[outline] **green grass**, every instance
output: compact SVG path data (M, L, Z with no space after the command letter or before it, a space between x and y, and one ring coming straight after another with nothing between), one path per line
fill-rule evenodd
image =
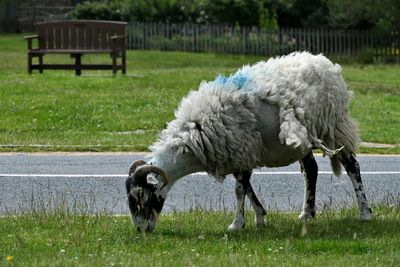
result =
M305 223L298 221L297 214L272 212L267 215L267 227L260 229L255 228L252 219L252 214L247 214L247 228L237 232L230 232L226 230L233 217L233 213L223 212L207 212L199 211L162 215L160 224L152 234L142 234L134 231L129 216L93 215L75 215L60 212L48 215L37 213L16 216L6 215L0 218L0 266L11 266L11 259L7 264L7 257L11 255L14 266L179 266L398 266L400 262L400 210L398 206L385 206L375 207L373 220L369 222L359 222L356 209L345 209L337 211L327 210L319 214L316 220Z
M201 80L212 80L220 73L230 74L243 64L250 64L262 59L258 57L150 51L128 51L128 72L126 78L120 74L113 78L110 71L84 71L82 77L75 77L72 71L46 71L41 75L35 73L29 76L26 72L26 44L21 35L0 35L0 42L0 129L0 151L67 151L71 150L90 151L145 151L150 144L156 140L158 134L173 117L173 113L182 98L189 91L197 88ZM399 127L400 123L400 67L395 65L367 66L343 65L343 72L350 89L354 90L355 96L350 109L351 114L359 123L363 141L396 144L400 143ZM111 62L107 56L90 56L84 55L83 62ZM71 62L69 56L45 56L45 62ZM363 152L400 153L400 147L389 149L362 149ZM50 145L43 147L33 147L29 144ZM18 146L3 146L9 144Z
M400 144L400 66L382 65L384 66L371 66L357 67L349 66L344 68L344 77L348 84L350 89L354 91L355 95L350 108L351 115L358 121L361 131L361 137L364 141L381 143Z

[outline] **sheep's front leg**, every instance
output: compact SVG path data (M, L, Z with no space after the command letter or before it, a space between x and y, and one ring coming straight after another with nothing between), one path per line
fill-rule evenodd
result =
M303 220L311 219L315 217L315 205L316 185L318 173L318 166L311 151L307 156L300 160L301 168L305 178L305 189L304 196L303 209L299 217L302 221Z
M347 173L350 178L354 188L356 195L360 212L360 216L361 220L370 220L371 218L372 211L370 207L366 198L360 172L360 168L358 163L353 155L343 155L339 158Z
M255 212L255 222L257 227L265 226L265 222L264 217L266 214L266 212L262 205L256 196L256 195L250 183L251 172L243 172L242 176L246 178L242 180L246 181L247 185L247 187L246 194L249 199L252 206Z
M240 172L234 173L236 180L236 186L235 191L237 199L237 206L236 211L235 218L231 225L229 226L229 230L236 230L244 228L245 224L244 212L245 206L245 196L247 195L255 211L255 221L257 226L265 226L264 216L266 213L259 200L258 200L250 183L251 172L246 171L244 172Z
M242 173L235 173L234 175L236 179L235 192L237 200L237 204L235 217L234 220L228 229L231 230L236 230L244 228L245 224L244 212L245 208L245 201L246 189L244 184L243 183L243 177Z

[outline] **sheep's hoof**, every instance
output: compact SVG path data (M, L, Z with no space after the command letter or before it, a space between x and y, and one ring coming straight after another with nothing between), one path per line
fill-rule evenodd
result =
M261 228L266 227L266 224L263 217L262 220L255 219L255 224L257 228Z
M299 214L299 219L303 221L310 220L314 219L315 215L315 211L314 213L312 212L308 212L302 211L300 215Z
M240 230L244 228L244 224L234 223L232 223L228 228L229 231L235 231Z
M266 223L264 222L262 223L256 223L256 227L258 228L262 228L266 227Z
M363 221L370 221L372 218L372 210L369 208L363 212L360 213L360 219Z

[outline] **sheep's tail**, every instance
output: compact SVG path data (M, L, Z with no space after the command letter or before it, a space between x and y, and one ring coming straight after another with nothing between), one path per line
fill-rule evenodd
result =
M332 170L335 176L339 177L342 173L342 167L341 163L338 158L339 157L335 155L335 156L330 157L330 159Z
M332 170L335 176L340 176L342 172L342 165L339 159L343 154L348 155L357 153L359 143L358 130L356 125L350 118L346 116L341 122L336 125L334 133L334 137L330 139L325 138L324 142L320 139L311 136L313 146L318 148L322 150L323 154L329 156L331 163ZM336 149L330 149L332 148L339 147Z
M338 158L338 153L342 151L345 147L346 146L341 146L340 148L333 150L327 147L320 139L316 138L312 138L313 140L313 145L318 148L322 150L323 154L329 156L331 163L332 170L335 176L339 177L341 175L342 171L342 167L341 163Z

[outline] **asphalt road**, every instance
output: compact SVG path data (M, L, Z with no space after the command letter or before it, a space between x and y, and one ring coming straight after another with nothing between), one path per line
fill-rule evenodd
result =
M124 184L131 162L136 159L149 157L148 155L128 154L113 155L93 154L0 154L0 213L39 210L67 209L71 211L89 213L103 212L119 214L128 213ZM231 210L235 208L234 177L228 176L222 184L204 173L197 173L183 178L178 181L170 192L164 208L164 212L179 211L185 211L198 208L206 210ZM271 210L300 210L302 204L304 183L303 178L299 171L299 164L295 163L287 167L270 169L264 168L256 170L253 174L252 181L253 187L265 207ZM368 197L372 202L391 201L400 199L400 156L359 156L358 160L362 170L362 174ZM320 210L325 206L334 208L355 204L353 189L347 175L343 174L339 179L331 174L328 158L316 156L320 171L317 187L317 205Z

